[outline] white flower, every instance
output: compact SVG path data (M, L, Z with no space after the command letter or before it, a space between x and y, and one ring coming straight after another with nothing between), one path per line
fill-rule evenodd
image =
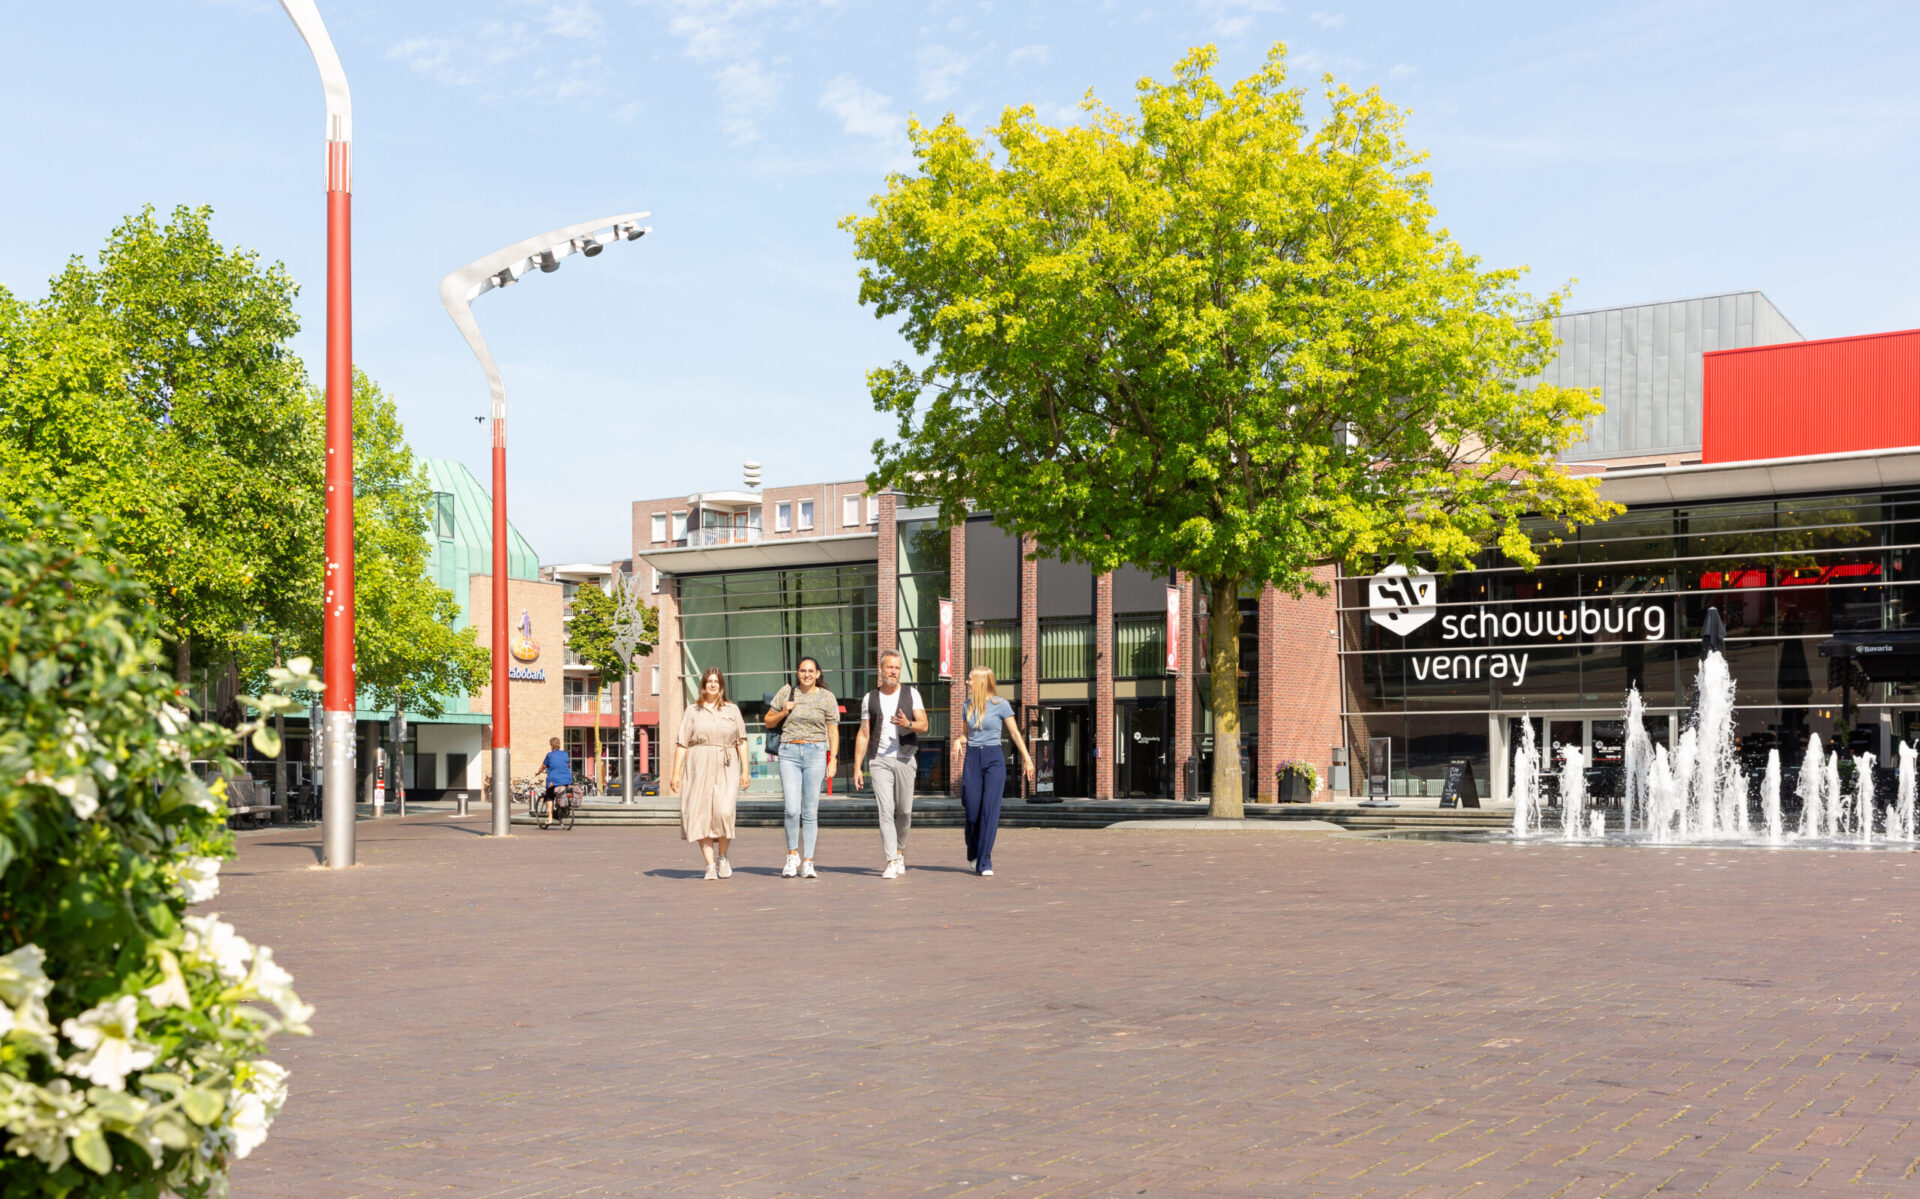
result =
M97 1005L77 1018L64 1021L61 1026L62 1035L84 1052L64 1063L65 1072L115 1091L124 1090L126 1075L145 1068L157 1059L156 1047L138 1041L137 1000L133 995L123 995Z
M183 921L186 931L183 941L183 949L188 956L201 958L213 965L221 978L230 983L239 983L248 976L247 964L254 952L253 946L237 933L233 926L217 918L217 913L204 916L186 916Z
M6 1100L6 1130L14 1134L7 1142L6 1149L21 1156L31 1155L46 1163L49 1169L58 1170L70 1157L69 1140L83 1128L83 1117L87 1105L84 1093L74 1092L66 1079L57 1079L43 1087L0 1073L0 1092Z
M185 711L170 704L163 704L158 715L158 721L163 731L170 736L177 735L187 727L188 717Z
M229 1121L235 1145L235 1158L245 1158L266 1139L268 1129L286 1101L288 1071L271 1060L260 1059L251 1063L245 1081L234 1088L229 1097Z
M65 730L67 741L66 749L68 756L77 759L100 749L100 745L93 735L84 718L77 712L68 710Z
M175 871L189 904L201 903L213 898L219 893L219 880L220 860L212 857L191 857L176 863Z
M47 787L66 798L76 817L83 820L91 818L99 806L97 786L89 775L69 775L55 778L38 771L29 771L24 778L25 783Z
M273 952L270 947L260 946L255 949L255 964L250 982L253 992L278 1007L290 1031L303 1032L315 1009L301 1001L292 988L293 977L273 960Z
M162 1008L171 1007L191 1009L192 1003L178 961L170 951L160 949L158 955L163 976L162 981L144 989L141 994L154 1006Z
M54 986L43 972L44 954L37 945L27 945L0 958L0 1040L12 1040L30 1052L50 1057L57 1051L57 1043L44 1000Z

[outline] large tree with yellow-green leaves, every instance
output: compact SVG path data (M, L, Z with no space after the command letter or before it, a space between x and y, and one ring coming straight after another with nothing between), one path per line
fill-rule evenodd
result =
M1436 225L1424 155L1403 141L1404 113L1377 94L1324 80L1324 114L1310 119L1304 89L1288 86L1284 46L1275 45L1259 72L1229 87L1215 81L1213 48L1191 50L1168 81L1141 80L1137 116L1086 99L1083 124L1049 128L1026 106L1005 111L987 146L952 118L909 128L917 169L891 175L869 214L845 219L862 263L861 301L901 323L916 358L870 372L873 403L898 419L898 439L877 441L873 486L894 486L938 503L946 521L980 509L1060 555L1105 571L1123 563L1193 575L1210 601L1209 654L1217 745L1238 745L1239 597L1244 587L1269 583L1292 594L1318 589L1316 567L1420 560L1453 570L1491 541L1520 562L1536 561L1522 516L1542 515L1571 527L1609 514L1590 480L1566 476L1555 463L1600 406L1592 395L1533 381L1554 350L1550 323L1562 296L1534 299L1519 288L1520 270L1486 268ZM1211 813L1240 816L1243 788L1237 752L1215 754Z

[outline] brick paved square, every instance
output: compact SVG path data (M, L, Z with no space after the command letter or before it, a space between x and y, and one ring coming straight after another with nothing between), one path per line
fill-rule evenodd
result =
M966 874L957 830L918 830L905 880L882 881L876 832L823 829L819 882L779 879L780 830L744 829L732 881L705 882L674 829L594 829L485 839L482 824L425 816L360 825L360 867L317 870L317 831L246 837L213 907L274 948L318 1010L312 1040L280 1042L294 1092L268 1143L235 1172L235 1196L958 1195L1621 1196L1663 1194L1920 1195L1920 915L1914 854L1565 849L1148 830L1004 830L992 880Z

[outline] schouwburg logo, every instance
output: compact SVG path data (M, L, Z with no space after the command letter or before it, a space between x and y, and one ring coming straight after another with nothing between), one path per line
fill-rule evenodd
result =
M1371 579L1369 587L1369 616L1372 621L1404 637L1431 621L1436 615L1437 579L1430 573L1410 574L1405 566L1397 563L1389 566Z

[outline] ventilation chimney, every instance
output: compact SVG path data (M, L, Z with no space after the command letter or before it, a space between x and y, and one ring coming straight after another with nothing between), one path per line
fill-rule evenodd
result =
M750 491L756 491L760 489L761 479L761 464L757 461L750 460L743 463L743 476L746 488Z

